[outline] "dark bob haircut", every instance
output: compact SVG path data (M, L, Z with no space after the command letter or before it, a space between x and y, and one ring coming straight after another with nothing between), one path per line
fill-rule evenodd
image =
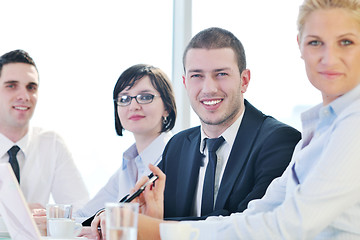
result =
M165 108L169 114L167 123L163 124L161 132L166 132L170 130L174 127L177 113L174 94L170 80L164 72L158 68L145 64L138 64L133 66L132 66L123 72L120 76L114 88L113 95L114 103L115 125L116 133L120 136L122 136L123 127L119 118L118 113L118 109L116 101L119 93L123 91L126 87L132 88L137 81L141 79L145 76L148 76L153 86L159 93L164 104Z

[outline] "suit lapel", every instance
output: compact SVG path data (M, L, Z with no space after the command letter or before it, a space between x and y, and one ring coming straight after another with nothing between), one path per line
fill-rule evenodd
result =
M254 142L264 120L264 115L258 110L245 100L246 109L240 126L227 162L221 182L215 206L215 210L223 209L237 179L240 175L241 170L246 162L249 154L253 148Z
M183 146L182 153L184 153L183 157L180 160L178 172L178 182L177 186L179 186L176 192L178 201L177 210L178 216L183 216L184 213L186 217L192 215L192 208L194 200L195 192L198 180L199 170L201 162L203 157L199 150L200 146L200 130L194 133L190 134L187 139Z

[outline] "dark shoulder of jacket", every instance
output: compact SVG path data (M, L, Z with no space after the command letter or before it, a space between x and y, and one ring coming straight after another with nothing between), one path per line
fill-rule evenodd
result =
M280 121L269 115L266 115L252 105L246 100L245 101L245 106L249 108L251 108L257 112L257 114L261 114L263 116L264 120L261 127L261 131L266 134L270 134L273 132L278 130L279 129L283 129L288 132L293 134L300 138L301 137L301 133L298 130L291 126Z
M182 144L186 139L190 138L194 135L197 135L197 132L198 134L200 130L200 126L196 126L188 129L186 129L177 133L169 140L164 149L162 157L162 161L158 164L159 168L163 170L166 164L166 160L168 153L168 152L173 150L173 148L177 148L182 145Z
M261 131L263 135L268 136L275 134L279 136L279 134L281 134L288 139L293 139L297 143L301 138L301 134L298 130L293 127L278 120L271 116L265 115L266 117L262 125Z

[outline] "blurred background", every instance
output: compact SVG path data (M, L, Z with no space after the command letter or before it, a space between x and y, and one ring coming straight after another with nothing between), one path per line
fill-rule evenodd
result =
M102 187L121 164L123 151L134 142L132 135L125 131L123 138L115 134L112 93L114 85L122 72L133 64L142 63L151 64L164 70L173 81L177 98L185 95L180 74L174 74L173 51L183 52L173 46L173 41L177 36L178 30L173 20L181 9L176 8L176 1L164 0L101 1L83 0L38 0L26 1L13 0L0 2L1 13L0 54L17 49L24 49L33 57L39 70L40 78L39 101L31 124L54 130L63 137L71 151L92 196ZM255 106L263 112L301 130L299 119L300 113L321 101L320 95L308 82L298 48L296 38L296 19L301 0L255 0L186 0L190 7L186 11L185 17L190 23L187 29L191 37L201 30L210 27L222 27L232 32L242 41L247 55L248 67L251 71L251 82L245 97ZM180 108L176 132L185 127L199 125L199 120L187 105ZM190 115L189 119L181 119L182 115Z

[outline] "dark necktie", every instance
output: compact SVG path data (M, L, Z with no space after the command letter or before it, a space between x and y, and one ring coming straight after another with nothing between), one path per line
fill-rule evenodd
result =
M18 161L16 156L18 152L21 149L16 145L14 145L9 151L8 149L9 158L9 162L12 168L19 183L20 183L20 171Z
M203 189L202 198L201 212L201 216L207 215L213 211L214 205L214 193L215 175L217 160L216 152L217 150L223 142L225 138L221 137L212 139L206 139L206 145L208 149L209 154L208 159L209 159L205 174Z

